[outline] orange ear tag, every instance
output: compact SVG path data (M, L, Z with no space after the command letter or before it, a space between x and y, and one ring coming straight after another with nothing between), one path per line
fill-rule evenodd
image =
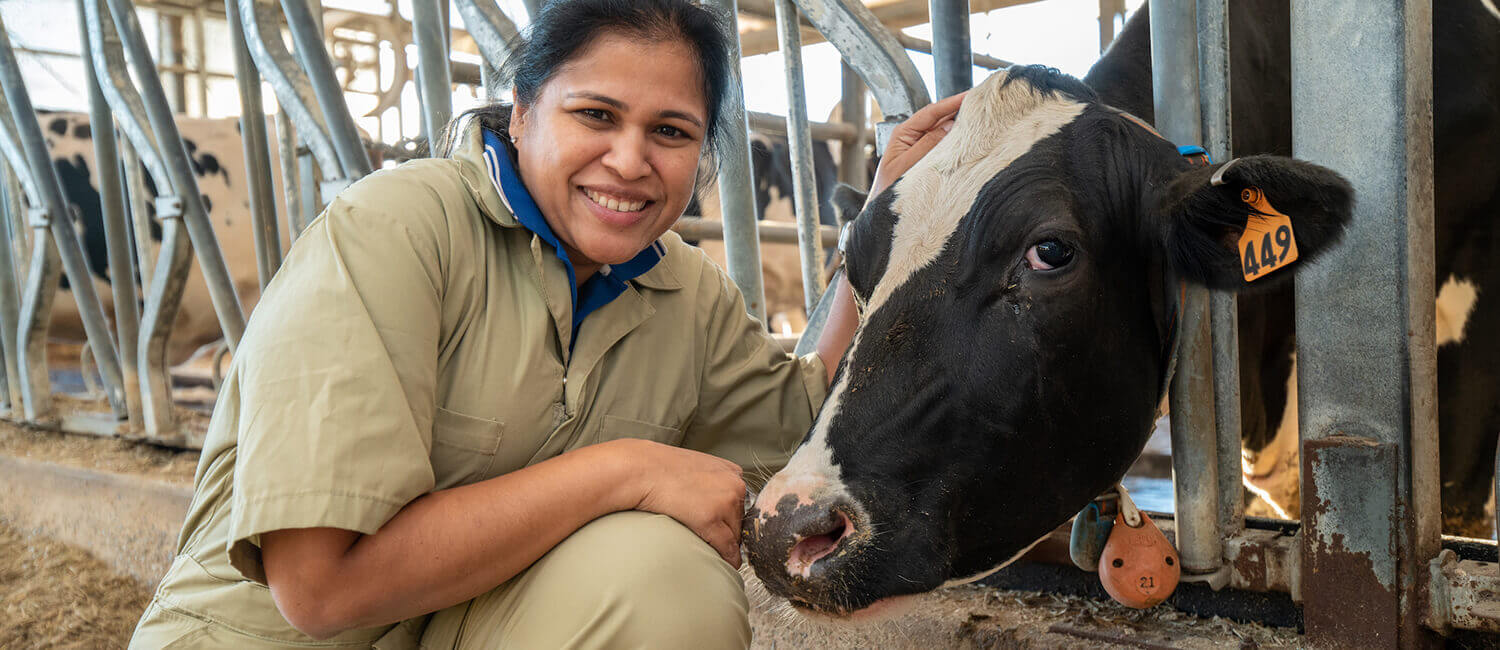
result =
M1248 187L1241 192L1241 200L1260 213L1250 215L1244 232L1239 240L1239 248L1243 274L1247 282L1255 280L1295 261L1298 255L1290 217L1274 209L1266 199L1262 191L1255 187Z
M1175 590L1180 578L1180 560L1175 550L1165 536L1145 513L1139 513L1140 525L1134 528L1127 523L1125 507L1117 515L1099 563L1099 576L1102 584L1112 598L1125 606L1139 609L1150 608L1162 602Z

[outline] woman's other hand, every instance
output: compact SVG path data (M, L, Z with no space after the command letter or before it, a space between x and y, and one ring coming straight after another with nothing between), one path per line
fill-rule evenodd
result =
M873 198L889 186L936 146L952 128L962 101L967 91L951 96L923 107L894 129L875 174L868 197Z
M741 467L733 462L704 453L639 439L621 439L603 444L618 448L618 455L630 462L634 495L640 495L633 509L667 515L687 527L715 549L728 563L737 568L741 565L740 539L746 493Z

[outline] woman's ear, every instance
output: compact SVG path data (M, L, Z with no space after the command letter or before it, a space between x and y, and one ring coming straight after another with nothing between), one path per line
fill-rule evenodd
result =
M526 116L529 107L523 106L517 99L514 89L512 89L512 109L510 113L509 122L507 126L507 131L513 143L521 139L524 131L526 120Z
M1157 241L1170 268L1184 279L1212 288L1236 291L1273 285L1292 276L1304 262L1313 260L1338 242L1351 218L1354 202L1353 188L1339 174L1318 165L1279 156L1252 156L1213 166L1191 168L1146 195L1147 233Z

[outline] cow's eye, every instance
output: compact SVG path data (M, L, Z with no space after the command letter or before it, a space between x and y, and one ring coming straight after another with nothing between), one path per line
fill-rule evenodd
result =
M1026 256L1027 261L1033 270L1049 270L1059 268L1068 264L1073 257L1074 252L1072 247L1058 240L1050 239L1035 244L1027 251Z

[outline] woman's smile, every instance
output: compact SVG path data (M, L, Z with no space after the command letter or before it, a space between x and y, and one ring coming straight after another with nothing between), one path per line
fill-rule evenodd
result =
M586 207L595 217L608 224L620 227L629 227L639 222L647 216L647 209L656 207L658 202L639 193L625 190L597 188L580 186L579 189L588 205Z

